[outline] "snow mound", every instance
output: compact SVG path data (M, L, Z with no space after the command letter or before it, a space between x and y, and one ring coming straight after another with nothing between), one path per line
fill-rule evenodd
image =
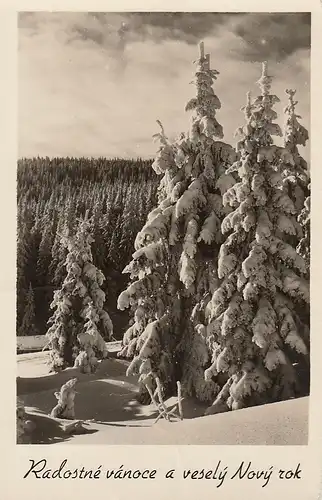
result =
M127 362L116 359L103 360L98 373L89 375L79 373L76 389L75 409L76 418L85 423L79 428L73 429L72 433L66 431L66 422L48 416L55 403L54 391L75 375L75 370L71 369L57 374L50 375L46 366L46 352L18 356L18 374L23 376L17 377L17 394L24 404L28 419L35 424L29 441L34 444L124 444L229 445L306 445L308 441L308 423L309 397L213 415L202 416L206 408L189 398L183 401L184 421L168 422L162 419L154 424L157 413L153 405L143 406L137 402L137 377L126 377ZM166 402L170 408L175 402L173 398Z

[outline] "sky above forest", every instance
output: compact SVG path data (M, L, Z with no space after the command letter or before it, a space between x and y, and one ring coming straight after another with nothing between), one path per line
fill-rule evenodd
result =
M287 101L285 88L297 89L298 112L302 117L302 124L309 129L310 119L310 15L303 13L292 14L161 13L28 12L19 14L18 25L19 48L18 63L18 136L20 157L43 156L61 156L152 157L157 149L151 136L159 131L155 120L160 119L170 139L189 128L189 114L184 111L185 104L195 93L195 88L190 84L194 73L193 61L198 58L198 42L203 39L206 53L210 53L211 66L220 73L213 89L223 104L216 117L224 129L224 142L235 143L234 130L245 122L240 108L244 105L248 90L255 96L259 90L256 84L261 72L261 62L267 59L269 72L274 78L271 91L282 100L274 109L279 113L279 124L284 125L283 109ZM309 157L309 145L301 152L305 158Z

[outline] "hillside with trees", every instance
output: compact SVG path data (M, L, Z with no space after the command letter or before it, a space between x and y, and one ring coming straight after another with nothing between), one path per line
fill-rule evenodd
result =
M157 177L150 167L151 161L141 160L70 158L35 158L18 160L17 172L17 335L25 335L46 334L47 322L51 314L50 307L54 291L61 286L65 277L65 269L66 249L62 241L64 230L75 231L77 218L84 216L86 211L93 220L92 227L94 240L92 246L93 262L102 272L106 279L103 286L108 298L107 308L110 312L115 327L114 335L120 339L127 322L127 314L117 312L116 303L117 297L128 279L121 272L132 257L135 235L142 227L150 210L156 205Z

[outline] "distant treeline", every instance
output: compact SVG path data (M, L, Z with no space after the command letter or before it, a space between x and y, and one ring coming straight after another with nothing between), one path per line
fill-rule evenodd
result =
M83 216L87 210L93 218L93 241L92 249L94 264L101 269L106 278L104 290L107 294L106 307L114 323L116 337L121 338L128 321L126 313L119 313L116 309L117 297L128 280L128 276L121 273L123 269L129 261L134 250L134 240L137 233L142 227L150 210L156 205L156 199L158 180L151 167L151 161L138 159L132 160L115 159L61 158L38 158L18 160L17 180L17 335L26 335L46 332L48 320L51 314L49 307L54 292L61 284L65 276L64 262L66 257L66 251L61 244L61 234L67 228L73 232L78 217ZM32 308L34 308L35 331L25 331L28 324ZM30 304L31 296L34 304Z

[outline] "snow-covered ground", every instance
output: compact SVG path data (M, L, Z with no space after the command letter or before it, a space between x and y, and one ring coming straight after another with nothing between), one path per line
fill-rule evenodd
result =
M23 352L23 353L30 352L37 352L47 348L46 347L48 342L47 336L43 335L36 335L32 336L16 336L17 350L18 353ZM120 346L120 341L114 341L112 342L108 342L108 350L113 352L119 350Z
M45 335L36 335L34 336L18 336L16 337L17 341L17 350L18 352L23 351L38 351L43 349L46 345L48 341L48 340Z
M32 436L33 443L109 444L169 444L268 445L306 445L308 440L308 416L309 398L304 398L221 414L209 416L202 416L205 408L191 399L183 401L184 420L176 422L161 420L154 424L157 414L153 406L142 406L136 401L137 385L136 377L126 377L125 373L127 365L124 361L114 358L109 359L102 362L97 373L93 375L82 375L75 369L70 369L58 374L49 374L47 363L48 352L38 352L17 355L17 394L24 403L31 420L36 424ZM85 434L66 436L58 422L47 416L56 403L54 393L61 385L74 376L78 376L77 393L75 403L76 419L88 420ZM176 401L172 399L166 402L170 407Z

